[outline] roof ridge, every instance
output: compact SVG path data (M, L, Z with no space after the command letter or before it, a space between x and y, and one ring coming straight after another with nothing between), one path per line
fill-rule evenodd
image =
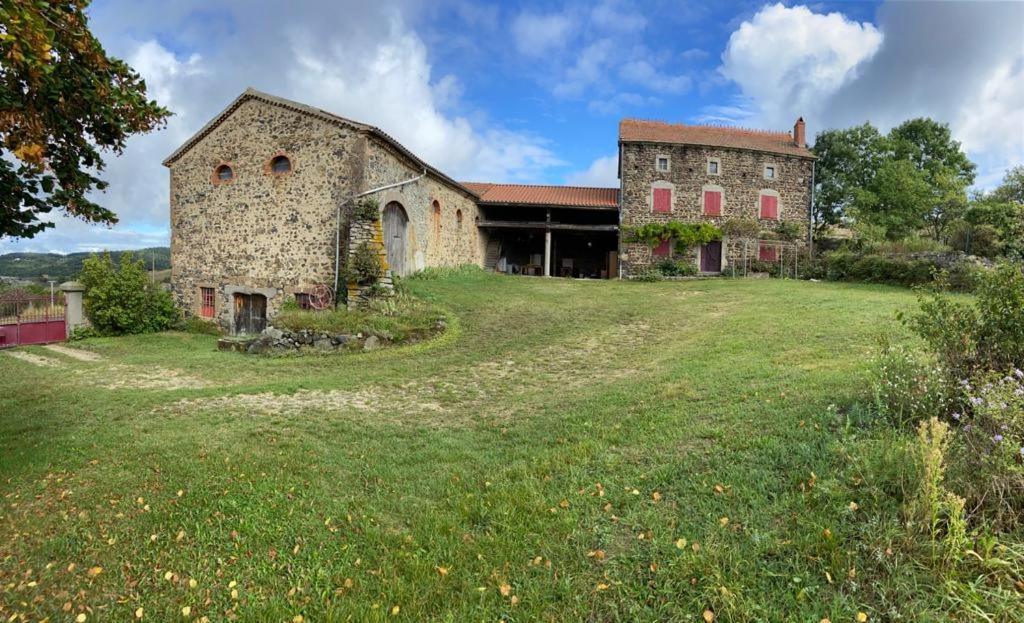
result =
M485 185L492 186L513 186L518 187L541 188L575 189L588 190L619 190L618 187L596 186L585 186L554 184L529 184L519 183L497 182L486 182L460 181L461 184Z
M790 132L783 130L772 130L714 123L689 124L652 119L630 118L625 118L620 121L620 129L623 124L630 123L634 123L665 126L669 127L715 129L726 130L735 133L739 133L755 135L772 136L791 138Z

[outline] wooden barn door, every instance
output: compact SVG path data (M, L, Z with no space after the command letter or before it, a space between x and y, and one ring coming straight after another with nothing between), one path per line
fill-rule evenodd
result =
M267 300L265 296L258 294L249 295L237 293L234 296L235 313L234 318L234 329L236 334L258 334L266 328L266 306Z
M388 265L393 275L403 276L407 274L407 263L406 258L408 218L402 206L396 202L391 202L385 208L383 215L383 233Z
M701 264L700 268L702 272L712 273L721 271L721 263L722 243L719 241L704 244L701 249Z

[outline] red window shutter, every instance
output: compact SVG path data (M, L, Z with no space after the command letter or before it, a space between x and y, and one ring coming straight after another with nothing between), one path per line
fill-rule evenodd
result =
M662 240L658 245L654 247L653 252L653 257L669 257L671 250L671 240Z
M721 197L722 193L718 191L704 191L704 214L708 216L721 216Z
M775 247L776 246L768 245L762 243L759 248L759 259L762 261L767 261L772 262L777 260L777 251Z
M760 209L761 213L760 218L765 219L778 219L778 199L776 196L768 195L761 195L761 204Z
M671 213L671 203L672 205L671 189L665 188L655 188L653 191L653 212L658 213Z

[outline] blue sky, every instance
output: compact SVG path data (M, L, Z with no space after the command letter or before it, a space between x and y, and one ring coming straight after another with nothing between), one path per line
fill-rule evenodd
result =
M168 174L159 162L249 85L382 127L424 158L459 180L614 185L617 122L627 116L691 123L713 123L788 130L798 115L806 117L809 136L820 130L871 121L884 130L910 117L926 115L947 123L979 166L979 187L992 187L1007 167L1024 161L1024 4L1003 2L851 2L793 3L624 0L483 3L464 0L307 0L301 1L97 0L90 9L92 29L111 53L129 61L147 80L151 95L176 113L164 131L132 139L123 157L108 159L109 190L97 198L121 215L121 224L106 229L59 217L57 227L31 240L0 239L0 250L72 251L167 244Z

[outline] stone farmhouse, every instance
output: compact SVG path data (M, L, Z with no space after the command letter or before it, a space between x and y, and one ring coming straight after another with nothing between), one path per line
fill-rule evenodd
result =
M185 313L214 320L234 332L255 332L289 299L304 307L327 288L345 292L338 273L359 241L375 241L390 275L404 276L427 267L471 264L510 274L582 278L627 278L673 254L672 244L631 243L621 232L651 222L722 222L729 219L755 219L766 228L781 222L795 222L808 240L814 158L805 143L803 119L797 121L792 134L625 119L619 127L619 188L605 188L458 182L416 156L381 129L249 88L162 163L170 169L172 293ZM696 248L690 258L705 273L719 273L738 259L736 246L728 238ZM379 205L380 217L374 228L353 226L348 215L356 203L371 198ZM759 250L762 259L772 259L771 247Z

